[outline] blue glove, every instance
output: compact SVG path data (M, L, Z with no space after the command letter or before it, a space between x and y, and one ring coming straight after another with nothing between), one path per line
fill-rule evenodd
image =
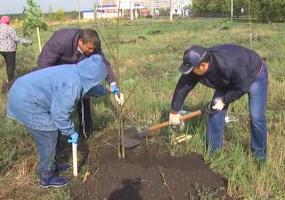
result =
M118 95L120 94L120 91L116 84L111 84L110 87L111 85L110 90L113 94Z
M79 136L77 132L72 133L74 134L69 135L68 139L68 143L77 143L78 142L78 138Z

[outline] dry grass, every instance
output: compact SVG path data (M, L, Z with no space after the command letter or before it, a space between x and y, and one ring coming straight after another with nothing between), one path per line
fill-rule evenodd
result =
M34 177L34 175L37 170L37 159L33 156L28 156L28 157L24 159L17 164L16 164L10 169L5 173L5 175L0 178L0 186L1 184L0 191L0 199L28 199L31 197L35 198L34 194L34 190L37 190L39 187L37 178Z

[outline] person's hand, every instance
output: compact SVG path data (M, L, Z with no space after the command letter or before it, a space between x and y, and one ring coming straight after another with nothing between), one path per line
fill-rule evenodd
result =
M123 105L125 101L123 93L118 93L120 94L115 94L115 99L117 103L121 106Z
M110 89L111 93L115 94L115 95L120 93L120 91L116 84L117 83L113 83L110 85Z
M217 97L219 98L215 98L212 103L213 106L212 107L213 111L214 110L220 111L224 108L225 104L222 99L223 98Z
M77 132L72 133L74 134L69 135L68 139L68 143L77 143L78 142L78 138L79 136Z
M123 105L125 101L123 93L121 93L119 88L117 87L116 83L112 83L110 86L110 91L115 95L115 99L117 103L121 106Z
M174 126L178 125L181 125L181 119L180 121L181 115L182 114L171 112L170 111L169 118L169 124L172 125L176 125Z

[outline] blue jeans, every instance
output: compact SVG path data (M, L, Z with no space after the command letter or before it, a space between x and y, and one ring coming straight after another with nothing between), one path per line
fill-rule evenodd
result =
M251 150L256 159L265 159L267 151L267 129L265 113L266 103L267 98L268 78L268 74L267 67L265 63L263 63L263 69L260 73L258 77L250 86L248 94L249 100L250 123L251 129ZM213 153L222 147L223 147L223 134L224 130L225 120L224 120L228 106L226 105L223 110L216 113L208 116L207 139L207 148L209 148L210 152ZM228 92L226 91L216 90L213 98L224 96Z
M55 157L56 153L56 148L58 137L58 131L44 131L36 130L28 128L29 131L32 135L33 139L36 143L39 155L39 173L42 174L46 172L49 172L57 170L56 169Z

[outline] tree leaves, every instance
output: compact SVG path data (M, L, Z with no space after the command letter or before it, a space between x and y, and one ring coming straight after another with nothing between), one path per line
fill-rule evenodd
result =
M39 6L39 5L36 4L35 0L27 0L27 7L24 12L25 16L24 23L24 32L25 36L26 34L30 35L31 32L37 27L38 27L45 30L47 29L47 25L45 19L45 18Z
M257 17L259 21L264 23L273 22L285 22L285 0L234 0L234 15L238 18L241 14L241 8L243 8L245 12L244 14L247 15L249 14L249 3L251 11L251 17ZM203 16L226 16L230 14L230 0L193 0L193 11L194 15Z

